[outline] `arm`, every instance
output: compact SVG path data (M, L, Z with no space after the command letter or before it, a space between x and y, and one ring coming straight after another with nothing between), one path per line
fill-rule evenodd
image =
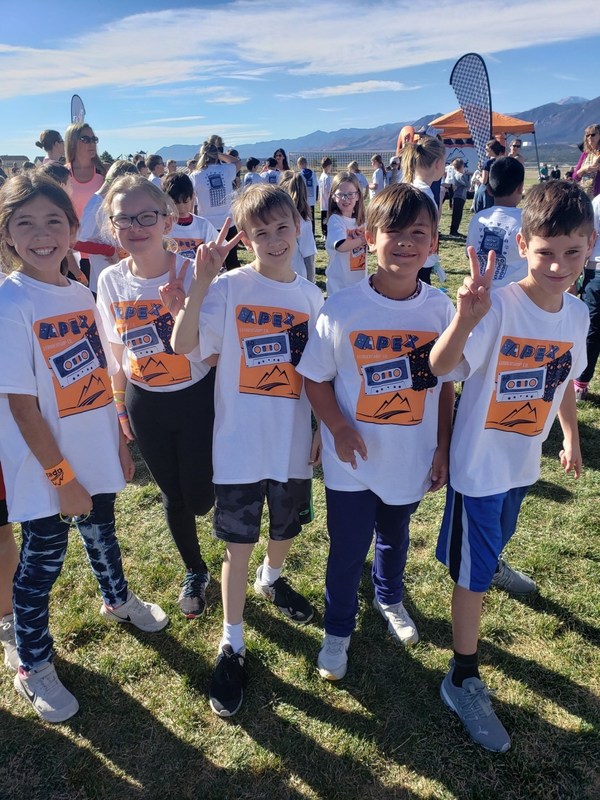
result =
M452 321L436 342L430 354L430 369L434 375L445 375L452 371L462 360L465 345L471 331L490 309L491 303L490 291L495 267L495 251L489 251L487 265L484 275L481 275L475 248L469 246L468 251L471 275L465 279L457 294L457 312Z
M563 448L559 454L561 464L567 474L573 471L575 480L581 476L582 460L577 422L577 412L575 395L572 381L569 381L559 408L558 417L563 433Z
M110 344L113 354L119 365L119 370L111 376L112 388L121 432L127 442L134 440L134 436L130 426L128 414L125 404L125 394L127 383L127 379L122 367L122 361L125 345L112 342Z
M432 462L431 477L432 482L429 491L434 493L446 484L448 477L448 461L455 396L454 385L452 381L443 383L439 397L438 422L438 442Z
M347 238L339 242L335 245L335 249L339 252L349 252L358 246L366 244L365 233L362 228L355 228L347 231Z
M37 403L37 397L29 395L8 394L8 400L10 409L16 424L30 450L45 471L49 470L62 462L64 458L46 421L42 416ZM92 508L92 501L88 492L75 478L59 486L55 486L58 495L61 513L67 517L88 514Z
M576 182L581 180L581 175L585 170L580 170L585 159L587 154L583 151L573 172L573 178Z
M363 460L367 460L367 449L364 441L358 432L350 424L340 409L334 392L333 385L329 382L317 383L305 377L305 386L307 395L315 414L327 427L333 436L336 452L341 461L350 463L353 469L357 469L356 452L360 455Z

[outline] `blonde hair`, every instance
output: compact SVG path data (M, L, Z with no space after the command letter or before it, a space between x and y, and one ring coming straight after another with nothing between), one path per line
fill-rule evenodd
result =
M296 172L286 171L279 184L280 188L290 195L302 219L307 220L311 219L310 207L308 202L306 186L305 180L300 172Z
M401 157L401 166L405 183L412 183L415 176L416 169L428 169L439 159L445 160L445 148L443 144L439 139L432 137L424 137L418 142L408 143L403 146Z
M354 173L343 171L336 174L332 181L330 193L328 212L328 217L335 214L343 215L334 196L335 193L343 182L350 182L355 188L358 194L353 210L352 216L356 221L357 225L362 225L365 220L365 210L364 201L360 185Z
M178 221L178 214L177 208L171 197L160 188L141 175L128 174L115 180L111 184L102 204L102 209L105 215L104 231L110 238L114 238L115 232L110 218L113 202L117 195L124 195L136 191L144 192L155 202L159 211L172 219L174 223ZM174 240L164 236L163 245L167 250L176 251L177 246Z
M84 130L88 129L93 137L95 135L93 129L88 123L74 123L69 126L65 134L65 142L66 162L71 168L71 172L76 157L77 143ZM104 176L106 173L106 167L97 154L92 159L96 172Z
M275 217L287 214L291 215L296 225L300 225L301 217L290 195L279 186L271 184L255 184L248 187L234 199L231 209L235 225L238 231L246 231L251 220L257 219L266 224Z
M586 127L584 131L584 152L588 153L593 152L592 147L587 141L587 134L593 134L600 133L600 125L597 124L593 124Z

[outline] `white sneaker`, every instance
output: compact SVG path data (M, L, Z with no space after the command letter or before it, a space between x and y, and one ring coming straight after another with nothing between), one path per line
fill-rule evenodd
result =
M347 653L351 637L341 637L325 633L322 646L317 659L317 666L320 676L328 680L333 681L342 679L346 675L348 658Z
M68 719L78 712L79 706L77 699L67 690L58 677L54 666L50 661L37 669L27 672L20 667L14 679L14 685L17 692L29 702L40 717L49 723L59 723Z
M379 603L376 597L374 597L373 606L382 616L388 622L388 630L392 636L405 646L409 646L418 642L419 638L418 632L414 622L406 610L402 602L389 606L385 606Z
M0 618L0 641L4 650L4 665L16 673L20 664L16 645L14 626L14 615L11 613Z
M165 612L158 605L141 601L133 592L129 590L127 601L122 605L115 608L104 604L100 607L100 613L106 618L119 623L130 623L144 632L158 632L168 625L169 619Z

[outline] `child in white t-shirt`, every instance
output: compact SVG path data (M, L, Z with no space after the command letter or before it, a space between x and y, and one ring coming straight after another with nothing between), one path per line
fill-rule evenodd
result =
M436 552L437 558L448 566L453 581L452 618L454 656L441 687L442 700L460 717L472 739L487 749L500 753L510 749L511 738L494 712L485 685L480 679L477 650L483 599L495 573L501 551L515 531L522 502L530 486L539 479L542 447L558 414L564 437L560 458L564 470L580 477L581 461L573 380L586 362L585 341L589 320L586 306L566 291L578 278L595 242L591 202L574 182L552 181L531 188L525 201L518 243L521 254L527 259L528 275L520 281L492 292L495 252L491 249L483 276L474 248L469 249L471 276L458 291L456 317L432 349L430 363L433 374L466 379L452 436L449 480L445 511Z
M322 172L318 181L318 196L321 213L321 226L323 238L326 239L327 235L327 220L332 178L331 172L333 165L332 159L328 157L324 157L321 161Z
M315 278L315 258L317 250L313 232L313 217L308 201L305 180L301 172L289 173L289 177L284 177L279 186L290 195L301 217L300 228L300 233L297 239L297 248L292 261L292 268L295 272L314 284Z
M184 173L178 172L165 177L162 189L171 197L178 211L178 217L170 231L170 237L177 243L177 252L184 258L194 259L196 251L199 245L206 242L215 240L218 234L217 229L207 220L192 213L194 202L194 190L192 180Z
M277 185L280 181L282 173L277 168L277 161L273 158L268 158L265 163L265 170L259 174L264 182L273 185Z
M365 212L363 199L359 184L354 174L349 172L340 172L333 178L329 201L328 226L326 245L328 260L326 271L326 279L327 293L329 298L338 291L362 280L367 273L366 243L364 229Z
M367 211L367 242L379 261L376 273L327 300L318 318L315 334L310 338L297 371L305 376L307 393L314 410L323 423L323 464L330 543L326 579L325 635L317 663L320 674L328 680L339 680L346 674L348 645L357 620L359 582L375 529L375 554L372 573L375 595L373 604L386 621L391 634L405 646L418 641L417 628L403 605L403 577L409 543L409 522L425 492L439 490L446 482L454 384L438 381L428 369L428 357L432 346L454 315L452 303L444 294L418 280L418 271L437 242L437 213L423 193L406 184L395 184L378 193Z
M263 177L256 170L260 163L259 159L251 157L246 162L246 167L247 171L243 179L243 188L258 183L264 183Z
M489 174L488 189L494 199L494 206L475 213L469 224L466 242L467 247L474 247L480 265L481 275L485 272L489 251L495 251L495 270L492 286L492 290L520 280L527 275L527 263L521 256L517 243L517 236L521 227L521 209L517 208L522 199L524 178L524 167L517 159L510 157L499 157L492 163Z
M318 194L318 178L315 172L308 167L308 163L306 157L299 157L297 160L297 166L302 175L306 188L307 200L310 211L310 217L312 232L314 238L315 230L314 210Z
M257 594L267 597L292 621L302 624L313 618L313 607L280 576L283 563L303 523L310 521L310 483L318 445L312 446L311 416L301 377L295 370L323 300L320 289L294 273L291 264L299 228L300 217L289 195L276 186L261 185L247 188L234 202L233 213L244 243L257 257L252 264L216 278L227 250L222 231L216 242L201 246L196 255L195 277L184 309L177 316L172 342L176 352L194 353L194 358L218 358L215 392L215 425L213 451L215 493L214 534L228 544L222 574L224 628L210 690L210 706L219 716L231 716L242 705L246 676L243 619L250 554L259 538L262 506L267 498L270 515L270 537L265 560L258 569L254 588Z
M141 602L127 587L115 532L114 503L116 494L135 470L124 437L120 436L109 376L114 364L100 324L96 321L94 300L88 289L63 277L60 266L77 232L77 218L68 195L52 180L36 174L17 176L4 186L0 200L0 247L3 263L17 268L0 287L0 338L11 345L0 348L0 454L6 485L9 520L21 523L22 543L20 563L14 578L14 625L20 666L14 680L15 688L47 722L63 722L78 711L78 701L60 682L53 664L53 643L48 627L48 597L64 562L70 523L76 523L103 597L102 615L116 622L130 622L145 632L161 630L169 621L159 606Z

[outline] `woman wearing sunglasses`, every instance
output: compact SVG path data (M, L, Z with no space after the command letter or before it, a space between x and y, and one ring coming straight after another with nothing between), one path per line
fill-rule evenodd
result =
M73 123L67 130L65 135L66 161L73 178L70 195L78 217L81 219L85 205L94 193L103 185L106 169L97 154L97 146L98 140L90 126L86 123Z

